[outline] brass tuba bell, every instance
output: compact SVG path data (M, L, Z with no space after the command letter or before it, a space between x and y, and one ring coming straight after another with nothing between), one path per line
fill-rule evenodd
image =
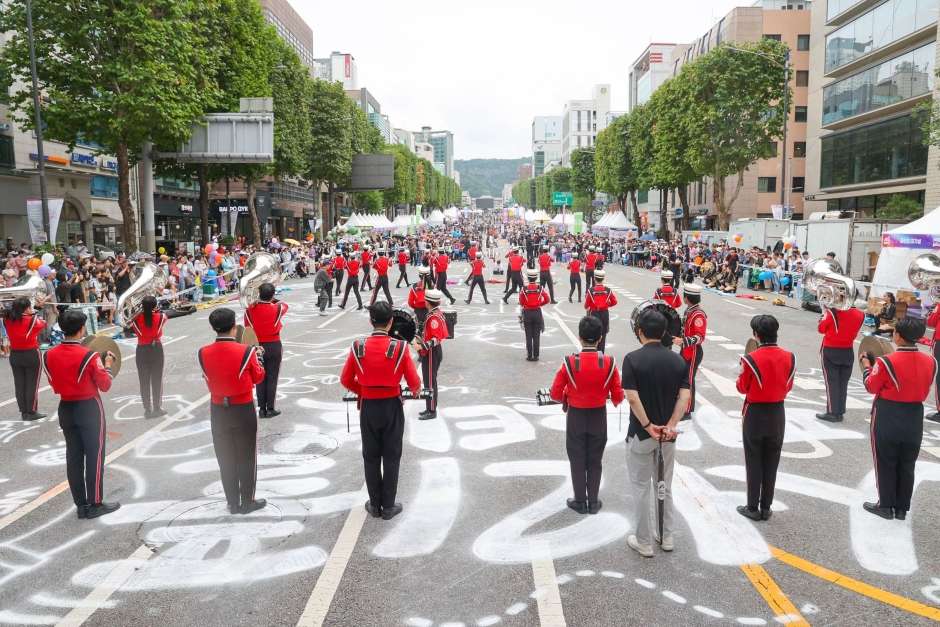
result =
M854 308L857 290L855 282L851 279L842 275L842 268L837 262L827 259L819 259L810 264L804 271L803 282L804 288L817 297L820 306L828 309L847 310Z
M265 283L279 284L282 276L280 260L273 255L265 252L259 252L251 255L246 262L244 268L244 273L239 282L239 302L246 309L255 304L259 301L258 289Z
M5 309L16 299L20 297L26 297L31 301L31 305L35 308L39 300L46 297L46 292L44 280L38 274L30 273L22 277L21 276L13 286L6 288L0 288L0 310Z
M928 291L933 302L940 302L940 257L931 253L927 253L916 257L911 263L908 270L908 276L912 285L919 290Z
M132 283L131 287L122 294L117 304L117 310L121 323L125 326L130 326L136 317L142 313L143 309L142 300L148 296L160 297L165 289L168 279L165 271L160 266L148 261L142 261L135 264L130 272Z

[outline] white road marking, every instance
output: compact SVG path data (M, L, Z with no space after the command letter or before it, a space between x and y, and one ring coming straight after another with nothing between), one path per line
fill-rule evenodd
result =
M799 388L805 390L825 390L825 385L821 383L807 379L799 378L794 378L794 385Z
M166 342L163 342L163 346L165 347L176 342L184 339L188 337L190 337L186 335L184 335L172 339Z
M700 371L704 374L709 381L723 396L743 398L745 396L737 392L736 383L708 369L700 367Z
M0 402L0 407L15 403L17 398L13 398L6 401ZM45 386L41 388L36 392L41 392L46 391L51 389L51 386Z
M733 343L729 344L720 344L721 347L729 350L738 351L744 351L745 347L738 344Z
M321 627L323 624L359 536L367 515L364 507L353 507L350 512L327 562L324 566L302 614L297 623L297 627ZM363 495L367 495L365 482L361 489Z
M725 301L737 306L752 310L756 308L751 307L750 306L739 303L733 300L729 300L731 301Z
M317 327L318 329L323 328L330 324L337 319L348 313L349 310L344 309L340 313L333 316L329 318L324 322Z
M871 403L865 403L855 399L851 396L847 396L846 401L846 409L862 409L871 410ZM825 396L821 396L818 398L825 400L828 398Z
M80 627L99 607L103 607L111 595L125 583L154 553L154 549L160 547L160 543L153 547L143 544L125 560L119 563L104 580L87 595L82 603L57 623L57 627Z
M711 334L707 333L707 339L711 341L720 342L731 342L731 340L723 336Z
M530 539L529 544L529 551L532 563L538 610L541 627L565 627L566 624L549 543L545 540Z
M581 345L578 337L574 334L557 313L552 313L551 315L556 321L559 325L564 333L568 336L575 348L580 351Z

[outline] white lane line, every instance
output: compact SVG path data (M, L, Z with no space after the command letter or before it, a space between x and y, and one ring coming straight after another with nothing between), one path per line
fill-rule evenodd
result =
M17 398L13 398L6 401L0 402L0 407L15 403ZM39 388L38 392L41 392L46 391L51 389L51 386L45 386L41 388Z
M735 382L728 379L719 374L705 368L700 368L700 372L704 374L709 381L723 396L743 398L745 396L737 392L736 386Z
M756 308L750 306L739 303L734 300L730 300L732 301L725 301L738 306L752 310Z
M821 383L807 379L801 378L794 378L794 385L799 388L805 390L825 390L825 385Z
M936 457L940 458L940 447L922 447L922 451L923 450L935 456Z
M105 459L105 464L109 464L131 450L141 441L152 434L163 430L175 422L206 402L212 397L209 393L201 398L191 403L180 411L108 455ZM27 503L0 519L0 531L39 507L59 494L68 489L68 482L64 481L33 500Z
M723 336L710 334L706 333L708 340L718 342L731 342L731 340Z
M297 627L321 627L328 612L358 538L367 515L364 507L353 507L351 510L327 561L320 575L302 614L297 623ZM367 495L365 483L361 489L363 494Z
M529 552L532 563L534 584L540 623L541 627L562 627L566 626L557 580L549 543L544 540L529 540Z
M346 314L349 310L344 309L340 313L333 316L317 327L318 329L323 328L332 323L332 322Z
M724 348L730 350L738 351L742 351L746 348L741 345L734 343L729 344L719 344Z
M186 335L183 335L162 343L164 347L184 339L188 337L190 337Z
M872 406L870 403L865 403L858 400L850 396L847 396L846 401L846 409L863 409L870 410ZM819 399L827 400L827 396L820 396Z
M578 338L570 329L564 322L557 313L552 313L551 316L555 318L556 322L558 323L562 330L568 337L571 341L575 348L580 351L582 347Z
M110 596L122 585L143 565L160 545L156 545L152 548L144 543L126 559L118 564L105 578L102 582L87 595L82 603L57 623L56 627L79 627L98 609L105 606Z

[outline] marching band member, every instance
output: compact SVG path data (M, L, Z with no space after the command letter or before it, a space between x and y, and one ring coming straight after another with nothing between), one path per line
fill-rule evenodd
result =
M422 329L424 325L427 315L427 304L425 300L425 291L430 288L430 269L426 266L420 266L418 272L419 278L418 282L414 284L409 292L408 301L408 306L411 307L415 314L418 329Z
M865 313L858 309L840 310L829 308L824 311L818 325L818 332L824 335L821 350L822 365L827 396L827 412L815 414L818 419L833 422L841 422L844 418L847 399L847 389L854 367L854 341L865 319Z
M520 249L516 249L509 254L508 264L509 268L507 279L511 287L504 295L503 299L504 303L508 304L508 298L516 293L517 289L521 291L523 289L522 272L522 267L525 262L525 257L521 255Z
M69 485L79 519L100 517L121 508L118 502L103 502L103 468L105 460L106 420L100 393L110 391L113 379L111 369L115 359L114 353L101 354L84 347L80 343L85 334L86 315L79 310L66 310L59 315L58 324L64 335L64 342L43 354L43 368L53 392L61 397L58 409L59 423L66 442L66 468Z
M584 254L585 270L585 289L589 291L593 287L594 283L596 266L596 262L598 258L595 254L595 246L591 245L588 248L588 252Z
M374 517L389 520L402 511L402 505L396 501L405 420L400 385L403 378L416 395L421 383L405 342L391 338L388 333L393 323L392 305L381 301L371 306L369 311L373 332L367 339L354 341L340 378L341 385L359 396L360 428L365 475L369 499L365 504L366 511Z
M275 408L278 381L283 352L280 336L283 326L283 318L289 308L286 303L274 300L275 286L269 282L259 286L259 302L247 309L244 314L244 326L255 330L259 343L263 350L262 363L265 372L264 381L255 386L260 418L270 418L278 416L281 412ZM354 275L350 274L348 281L352 280Z
M372 263L375 257L372 252L372 248L370 245L366 245L360 256L362 265L363 275L360 291L372 290L373 288L371 274Z
M567 267L570 272L570 276L569 280L570 284L569 303L573 302L572 297L576 288L578 293L578 303L582 302L582 284L580 272L581 272L581 261L573 256L569 262Z
M445 248L439 248L437 256L434 261L436 277L436 288L454 304L455 300L447 288L447 269L449 265L449 259L445 252Z
M935 404L937 411L933 412L926 416L926 419L935 422L940 422L940 341L940 307L940 303L937 303L929 316L926 323L928 327L932 327L934 330L932 337L931 355L938 364L938 375L934 382Z
M427 289L425 295L428 311L422 334L414 339L414 346L419 351L424 387L432 390L431 398L426 399L426 411L419 413L419 420L425 420L436 418L438 395L438 371L443 357L442 342L449 337L445 318L438 306L443 295L438 289Z
M168 414L162 407L163 375L164 369L164 352L162 344L163 328L168 318L164 313L157 311L157 299L153 296L147 296L142 299L143 311L131 323L137 338L136 362L141 396L145 419L158 418Z
M393 305L392 297L390 293L388 276L387 275L392 263L390 259L386 257L386 249L378 248L378 257L374 263L377 274L375 286L373 292L372 298L370 302L370 307L375 303L379 290L383 289L387 300L390 305Z
M335 295L340 296L345 267L346 267L346 259L344 251L336 250L335 257L333 263L333 274L336 285L335 288L336 290Z
M556 374L550 393L552 399L563 404L566 412L566 447L570 465L574 496L566 500L568 507L581 514L596 514L603 506L598 494L602 473L602 459L607 440L607 415L606 402L609 397L616 408L624 399L619 371L613 358L598 352L597 345L603 333L602 322L593 316L584 316L579 323L578 335L582 348L580 353L566 357Z
M672 286L674 276L671 271L665 270L661 274L661 280L662 284L655 292L654 298L665 302L674 309L678 310L682 304L682 298L679 294L677 289Z
M926 332L925 322L916 318L903 318L898 320L894 330L894 341L898 348L896 352L878 357L872 366L870 353L864 353L861 357L864 384L867 391L875 396L871 414L871 437L877 488L879 497L876 503L864 502L864 509L885 519L904 520L910 508L915 482L915 464L920 452L924 429L923 416L923 402L928 396L936 378L937 364L929 355L918 351L917 342Z
M522 319L525 332L527 353L527 361L533 362L539 360L539 353L540 335L544 330L544 321L541 308L550 302L548 293L536 283L539 278L539 271L531 267L527 272L528 283L520 293L519 303L523 310Z
M352 253L351 257L346 263L346 268L348 272L348 276L345 290L342 302L338 307L344 310L350 291L353 291L358 303L357 311L363 309L363 304L359 292L359 275L360 263L357 259L357 253Z
M483 277L483 270L485 267L485 263L482 252L475 252L475 257L471 264L471 270L470 277L472 281L468 298L464 301L468 304L471 304L474 288L478 286L483 295L485 304L490 304L488 300L485 284Z
M397 258L400 274L400 276L396 285L396 288L400 288L403 280L404 280L406 288L410 283L407 274L407 266L409 259L408 253L406 248L402 247L397 254Z
M691 412L695 411L695 378L704 354L702 346L706 338L707 318L700 305L702 286L692 283L688 283L683 286L683 301L686 306L683 318L683 336L673 338L673 343L681 348L681 354L688 367L688 379L690 391L689 403L682 420L691 420Z
M6 330L11 350L9 359L13 375L16 401L23 421L33 421L47 416L38 412L38 395L42 358L38 340L40 333L48 324L33 311L30 299L24 295L13 300L8 316L0 318L0 322Z
M478 258L476 253L481 252L475 242L471 242L471 245L467 253L467 260L472 269L473 262ZM470 285L473 278L472 272L468 276L464 283L466 285ZM482 254L479 256L482 257Z
M606 347L606 336L609 331L609 308L618 305L616 297L610 288L603 284L606 274L605 270L592 270L592 280L591 287L587 288L584 306L589 315L599 318L603 325L603 334L598 345L598 350L603 353Z
M779 323L772 315L757 315L749 323L759 348L741 358L742 370L736 382L737 392L746 395L742 412L743 442L746 471L747 504L736 507L739 514L756 521L770 519L776 478L784 439L785 425L784 400L793 387L796 364L795 354L777 347Z
M544 288L547 283L551 304L557 304L554 295L553 280L551 270L552 257L549 253L549 245L542 245L542 254L538 257L539 267L539 285Z
M236 320L234 310L219 307L211 312L208 321L217 334L215 342L198 350L198 361L211 396L210 417L213 444L220 470L222 486L231 514L248 514L266 506L266 499L254 499L257 476L257 442L258 422L253 399L253 388L266 378L261 356L256 348L235 342Z

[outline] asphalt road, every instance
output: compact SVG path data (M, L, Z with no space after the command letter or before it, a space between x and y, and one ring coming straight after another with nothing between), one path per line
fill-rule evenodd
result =
M258 491L271 505L249 516L230 516L225 509L209 432L207 392L196 365L196 349L213 340L205 311L167 323L165 401L171 421L142 419L131 341L120 342L126 365L105 400L109 459L105 474L105 498L123 503L120 512L94 521L77 521L64 480L64 447L51 390L40 392L40 408L51 415L39 423L22 423L12 402L0 406L0 625L306 625L517 626L540 625L774 625L922 625L940 620L940 507L940 426L928 422L911 515L906 522L884 521L861 510L862 501L876 499L867 421L870 398L854 379L846 422L831 426L812 417L824 404L815 314L766 302L704 294L710 332L698 381L700 409L679 440L675 481L676 551L644 559L626 545L634 520L619 410L610 408L601 514L581 517L564 507L570 488L561 409L534 405L534 390L549 386L562 358L571 353L583 305L567 302L567 271L555 266L559 304L547 307L540 362L528 363L514 306L500 304L501 285L488 284L493 305L458 303L457 338L445 343L439 418L417 422L421 404L406 402L407 423L399 495L405 512L390 522L365 517L362 467L355 407L343 404L339 375L352 340L370 331L365 312L331 310L332 317L317 317L311 280L287 282L281 298L289 303L278 405L283 415L260 422ZM798 355L797 385L787 403L787 434L772 521L753 524L733 510L744 501L743 455L740 440L740 399L733 389L752 314L771 312L781 321L780 344ZM645 271L608 266L608 279L621 303L613 311L607 352L618 358L639 347L628 322L635 304L652 296L659 277ZM12 378L0 363L0 404L13 398ZM459 262L448 274L463 281L467 265ZM458 300L466 297L467 287L450 286ZM392 288L396 302L405 303L406 290Z

